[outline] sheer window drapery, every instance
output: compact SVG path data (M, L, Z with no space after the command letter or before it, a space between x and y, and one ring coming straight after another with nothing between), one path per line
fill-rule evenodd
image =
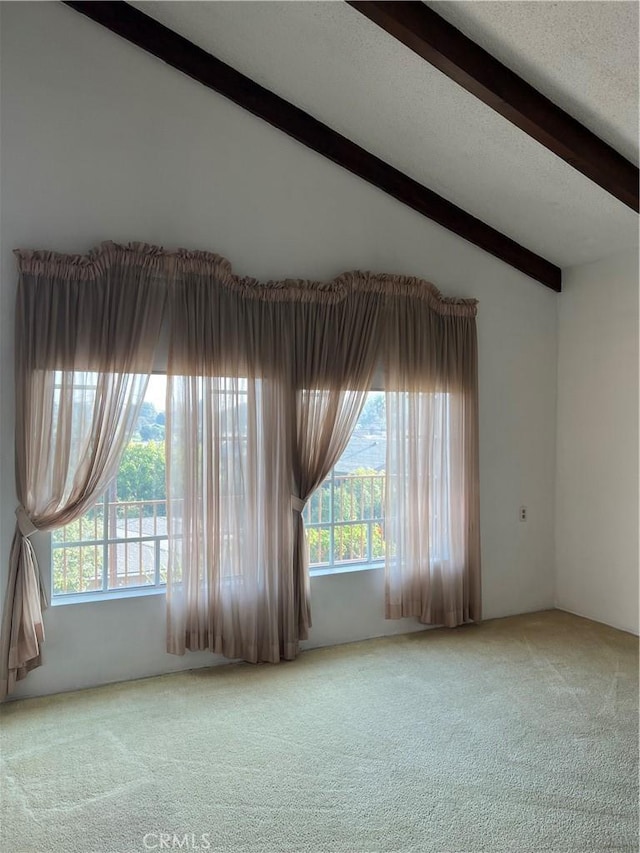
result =
M452 304L433 307L428 300L411 298L390 299L384 351L387 424L385 610L386 618L416 617L425 624L453 626L481 619L480 562L476 330L474 317L463 306Z
M307 499L336 462L347 443L364 400L375 363L379 301L375 295L356 299L304 283L265 285L235 278L215 259L183 258L177 261L171 299L172 329L169 358L168 467L169 476L170 544L167 591L168 615L168 651L181 654L187 649L208 649L232 658L272 662L297 656L299 641L307 637L310 624L307 552L301 512Z
M174 654L200 648L251 661L275 661L294 657L310 626L308 563L301 510L339 458L351 435L376 365L384 367L388 426L386 516L385 617L416 616L426 623L452 625L480 618L476 301L445 298L428 282L408 277L352 272L325 283L291 280L264 283L235 276L227 260L211 253L105 244L87 257L20 252L17 359L17 483L19 507L2 633L5 689L40 661L42 586L29 536L34 529L50 529L77 519L113 478L142 400L164 314L170 339L167 369L167 475L169 554L167 593L167 649Z
M30 535L37 530L52 530L78 518L93 504L116 474L120 455L134 428L152 366L155 344L159 338L166 288L157 282L154 256L134 247L126 251L107 243L91 256L67 256L50 253L18 252L19 279L16 308L16 451L17 525L11 549L8 581L3 613L0 658L0 690L3 696L12 690L16 681L41 664L41 646L44 636L42 613L49 598L43 585Z
M295 368L295 424L292 463L293 476L292 507L294 522L294 567L299 593L299 617L298 634L301 639L307 637L311 621L309 598L308 550L302 514L306 503L334 466L346 448L365 400L376 364L381 315L379 294L371 292L347 292L342 299L334 303L317 299L297 303L294 310Z
M290 381L279 373L280 353L288 350L288 323L268 303L244 297L240 291L220 284L225 268L218 269L215 259L199 261L178 258L170 296L171 330L168 367L167 455L169 526L169 555L167 585L167 650L180 655L186 650L207 649L230 657L254 661L275 661L295 654L290 645L296 637L291 627L295 596L292 557L289 457L291 440Z

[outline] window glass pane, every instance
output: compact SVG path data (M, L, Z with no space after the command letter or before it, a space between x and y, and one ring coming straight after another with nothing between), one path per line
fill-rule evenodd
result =
M123 454L116 480L97 504L76 521L52 533L53 596L112 590L166 583L167 549L167 517L165 483L165 409L166 376L151 376L132 437ZM74 376L74 384L79 380Z
M386 462L387 443L386 400L384 392L370 392L348 445L332 472L307 503L304 514L309 550L310 567L329 569L380 562L390 555L391 546L385 540L384 510L387 481ZM404 435L407 440L420 441L422 431L428 430L430 448L424 471L429 481L429 520L434 559L447 559L448 500L449 490L441 486L450 479L450 395L443 393L406 393L395 400L401 408L398 418L399 424L417 423L418 436ZM417 406L421 417L408 416Z
M93 591L101 589L103 582L104 552L102 542L94 545L73 546L54 548L52 555L53 595Z
M52 540L54 545L63 544L67 545L72 543L92 541L101 541L104 534L103 502L101 498L99 503L89 510L81 517L67 526L54 530L52 534Z
M334 469L308 502L304 514L309 550L310 568L337 568L351 564L364 564L384 560L385 551L383 517L384 504L386 449L386 426L385 393L376 391L369 393L348 445Z

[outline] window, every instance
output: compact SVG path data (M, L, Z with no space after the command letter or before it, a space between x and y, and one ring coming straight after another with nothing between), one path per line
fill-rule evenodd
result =
M68 595L116 592L134 588L163 589L166 583L168 555L167 516L165 485L165 376L153 375L150 380L135 432L123 455L116 481L96 505L76 521L52 533L52 564L53 596L60 599ZM386 550L384 512L385 503L387 430L384 392L372 391L368 395L347 447L329 475L308 501L304 514L310 559L310 570L339 571L347 568L383 564ZM245 387L241 383L234 393L221 379L221 387L214 392L229 397L228 417L239 418L246 431L247 408ZM230 443L220 475L230 484L241 472L244 441L237 446ZM446 475L448 453L439 452L432 462L432 482ZM443 510L434 498L431 511L432 542L436 540L435 527ZM448 442L448 416L443 418L445 446ZM444 403L448 414L448 395L437 395ZM236 489L230 488L229 499L237 497ZM436 435L435 450L440 446Z
M166 583L168 550L165 481L165 398L166 380L164 376L154 375L150 379L133 437L124 451L116 480L100 501L80 518L68 525L53 532L51 539L52 590L54 599L70 595L105 593L137 588L162 588Z
M403 478L391 477L386 469L387 443L386 399L384 392L374 391L369 393L349 443L336 466L308 502L304 512L311 573L382 564L390 547L385 534L385 493L387 488L396 488ZM430 559L433 564L449 560L450 508L450 490L441 487L451 479L451 437L450 433L451 399L449 393L441 393L418 395L401 395L399 424L405 424L404 440L409 441L408 424L417 420L409 416L409 408L422 409L418 422L417 446L421 441L421 429L432 431L433 436L426 466L418 462L418 468L428 483L427 494L429 525ZM404 460L395 464L408 464L408 458Z
M309 500L304 511L311 569L338 570L344 567L382 563L385 556L384 517L386 446L385 392L374 391L369 393L348 445L334 469Z

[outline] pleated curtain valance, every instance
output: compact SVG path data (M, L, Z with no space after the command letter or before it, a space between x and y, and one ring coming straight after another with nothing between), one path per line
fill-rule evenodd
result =
M263 301L312 301L339 302L353 289L415 297L427 301L436 312L443 315L464 316L475 316L477 312L477 300L443 296L433 283L415 277L364 272L346 272L329 281L290 279L261 281L251 277L240 277L233 273L231 263L223 257L213 252L183 249L168 251L161 247L137 242L124 245L108 241L86 254L67 254L50 251L14 250L20 276L32 276L43 279L58 280L96 281L114 268L145 270L168 281L177 272L205 276L223 286L251 298Z
M126 248L106 243L86 256L66 255L50 252L15 251L20 279L16 305L16 352L19 369L61 369L114 370L124 366L128 369L145 371L157 343L158 329L165 314L167 294L166 259L148 248L132 244Z
M16 451L19 510L2 631L3 691L39 663L46 595L29 539L32 529L49 530L76 519L116 476L120 456L132 433L164 329L170 342L162 365L167 374L167 477L169 556L167 591L167 649L174 654L200 648L255 662L294 658L310 627L309 578L302 508L336 463L348 443L375 371L383 369L387 404L387 448L385 610L387 617L416 616L426 623L453 625L480 619L478 473L476 300L445 298L432 283L404 276L349 271L328 282L290 280L261 282L234 274L228 261L213 253L181 249L174 252L139 243L105 243L86 256L17 250L19 277L16 319Z
M214 362L216 370L245 359L252 346L266 369L275 368L271 344L255 334L255 323L277 312L283 329L291 331L286 340L289 358L301 372L303 386L308 361L290 347L310 346L309 323L315 322L321 305L333 331L333 340L319 343L336 347L335 369L341 376L349 373L350 363L342 337L350 331L346 318L364 314L365 304L376 314L358 334L358 342L371 339L382 359L385 350L384 339L393 336L404 314L420 317L415 326L429 333L420 335L427 345L412 346L410 339L400 356L405 363L404 377L409 384L412 376L438 383L445 374L452 381L463 381L456 349L475 321L477 300L445 297L432 283L414 277L363 272L346 272L328 282L297 279L265 281L234 275L230 262L216 253L181 249L172 252L142 243L119 244L107 242L86 255L68 255L54 252L15 250L23 287L21 296L27 319L44 329L58 328L58 335L47 335L47 350L34 354L51 366L84 359L87 365L99 362L99 353L107 351L112 360L131 349L128 343L132 334L139 340L135 356L145 359L144 338L129 326L134 308L148 290L155 309L170 316L176 340L189 335L189 310L193 306L196 322L202 322L210 309L216 313L217 335L202 335L198 349L176 348L169 370L189 370L189 360L200 358L206 348L206 362ZM110 299L117 299L120 321L110 328L103 325ZM53 291L43 298L43 287Z

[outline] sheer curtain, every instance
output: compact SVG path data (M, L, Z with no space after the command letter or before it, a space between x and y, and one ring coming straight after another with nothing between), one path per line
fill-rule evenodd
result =
M481 619L478 459L477 352L474 301L449 301L424 288L410 296L389 297L384 347L387 421L387 451L385 603L385 618L416 617L425 623L452 626Z
M157 260L152 251L136 245L126 248L105 244L91 256L69 256L40 252L18 252L19 280L16 309L16 449L17 524L10 555L9 576L2 621L0 665L0 693L4 697L28 671L40 665L44 635L42 614L48 600L29 535L38 530L49 530L72 522L91 506L115 476L120 455L133 430L153 362L154 348L159 336L166 291L156 280Z
M386 521L386 617L417 616L425 622L452 625L480 618L475 301L444 299L432 285L415 279L360 273L345 274L329 283L289 281L265 283L234 277L227 262L215 255L183 252L177 254L170 301L172 334L169 359L168 464L169 492L168 651L182 655L187 649L208 649L232 658L273 662L294 657L310 626L308 562L302 513L306 501L334 466L350 438L379 358L385 363L388 430Z
M164 318L169 330L166 432L169 551L167 591L167 651L178 654L197 648L251 661L293 659L310 626L308 562L302 515L305 503L338 460L351 435L377 364L384 364L388 423L386 511L386 617L416 616L425 622L452 625L480 618L480 578L475 301L444 298L429 282L398 276L348 272L329 282L289 280L263 283L234 275L228 261L215 254L131 244L127 247L106 244L88 257L19 252L20 282L17 307L16 390L16 464L19 507L3 621L0 678L5 692L40 661L45 595L29 534L67 524L88 509L116 474L121 453L132 432L145 390Z
M306 499L325 477L347 444L366 394L376 357L376 329L379 301L374 293L359 299L342 287L295 281L265 284L232 276L224 260L198 252L178 256L171 300L172 333L170 347L167 427L170 530L168 582L168 651L182 655L187 649L208 649L231 658L271 662L295 657L310 625L306 547L301 513Z
M168 371L167 450L169 530L169 555L167 589L167 651L178 654L199 648L250 661L274 661L294 655L295 633L293 625L295 594L293 574L289 460L292 431L290 412L291 382L282 354L289 351L290 327L277 302L253 298L251 287L225 282L229 271L215 256L184 255L176 259L176 270L170 298L171 334Z
M298 303L294 325L296 374L295 441L293 452L293 486L291 504L294 515L294 570L298 595L298 631L301 638L306 637L310 624L308 553L302 514L306 503L335 465L348 443L365 400L376 364L380 324L380 296L374 291L358 292L351 284L340 301L332 304L320 300ZM349 278L345 276L343 280L346 286Z

